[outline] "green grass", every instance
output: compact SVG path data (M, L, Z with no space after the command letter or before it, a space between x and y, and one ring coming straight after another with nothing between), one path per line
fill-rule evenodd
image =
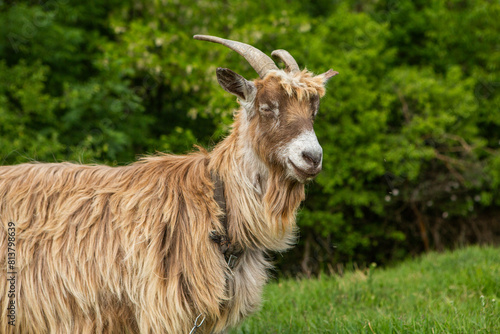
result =
M264 295L265 301L262 310L245 321L234 333L496 333L500 333L500 248L488 248L470 247L453 252L428 254L418 259L405 262L393 268L383 269L373 267L348 273L341 277L322 277L318 279L286 280L270 284L266 287Z

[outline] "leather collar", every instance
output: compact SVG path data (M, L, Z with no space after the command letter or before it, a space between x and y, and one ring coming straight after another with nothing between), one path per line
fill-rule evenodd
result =
M218 244L219 248L225 259L230 269L232 269L236 266L238 258L243 254L243 250L229 239L227 214L226 205L225 193L224 188L224 183L216 173L212 173L211 177L214 184L214 199L223 213L223 215L221 218L221 223L224 229L224 234L217 233L216 231L211 231L209 236L212 241Z

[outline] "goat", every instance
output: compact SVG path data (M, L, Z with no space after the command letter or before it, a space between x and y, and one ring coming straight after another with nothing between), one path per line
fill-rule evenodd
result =
M264 254L271 251L283 252L295 243L295 213L304 196L304 183L314 178L322 169L322 149L313 130L313 124L327 81L338 73L331 70L316 76L306 70L301 71L293 57L286 50L275 50L272 55L283 61L287 68L280 70L269 56L249 45L212 36L196 35L195 39L219 43L241 54L258 73L259 78L251 82L229 69L219 67L216 72L219 84L228 92L237 96L240 104L230 134L210 152L203 149L183 156L162 154L146 157L128 166L114 167L65 163L34 163L0 167L0 333L188 333L196 322L198 333L221 333L241 322L245 317L258 309L270 265Z

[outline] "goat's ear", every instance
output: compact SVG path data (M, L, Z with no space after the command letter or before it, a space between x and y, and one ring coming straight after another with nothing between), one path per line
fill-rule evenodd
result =
M218 81L221 87L229 93L233 94L243 101L247 101L252 99L255 94L256 89L255 85L251 82L246 80L245 78L231 70L226 68L217 68L216 72Z
M320 75L324 77L324 84L325 84L333 77L339 74L340 73L331 69L328 70L328 71Z

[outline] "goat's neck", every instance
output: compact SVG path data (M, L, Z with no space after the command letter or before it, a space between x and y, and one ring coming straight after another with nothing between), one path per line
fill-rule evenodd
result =
M287 249L294 243L295 219L296 210L304 196L304 188L303 184L285 178L284 173L267 167L254 152L245 136L245 130L236 123L230 136L216 146L211 154L210 165L210 170L215 171L224 182L228 220L228 231L231 241L239 244L244 248L280 251Z

